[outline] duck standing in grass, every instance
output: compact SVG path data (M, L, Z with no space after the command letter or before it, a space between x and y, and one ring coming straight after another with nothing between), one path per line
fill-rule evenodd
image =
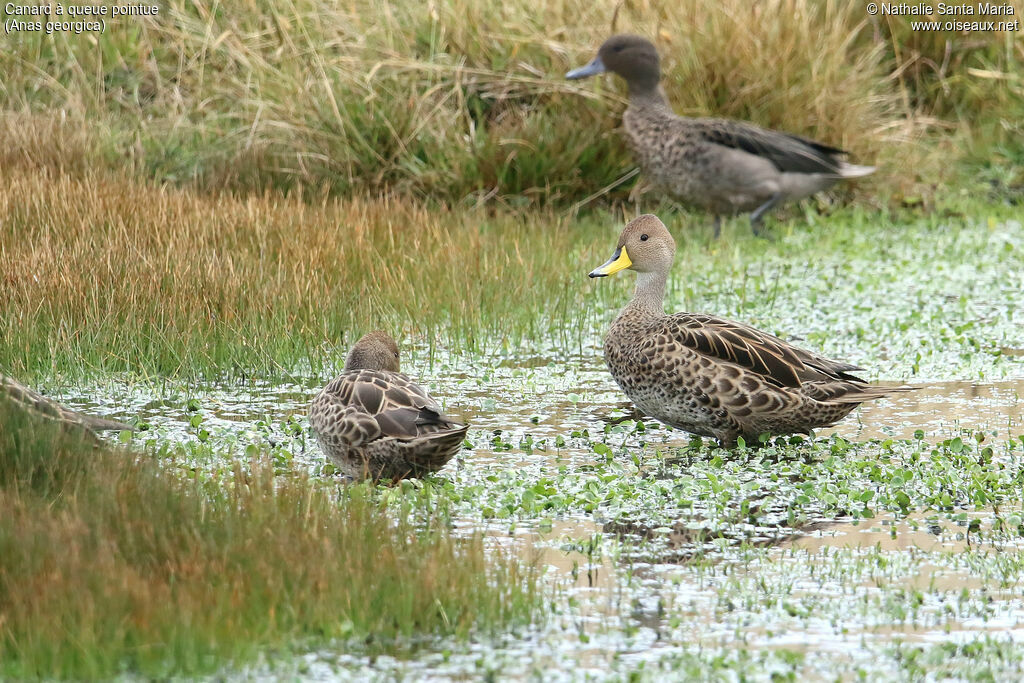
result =
M566 79L580 79L608 71L618 74L628 85L629 104L623 115L623 125L630 145L643 170L653 181L682 202L705 209L714 214L715 236L720 232L721 215L749 212L753 231L758 234L764 214L781 202L803 198L830 187L841 179L865 176L875 171L874 167L849 164L839 158L845 151L798 136L760 128L752 124L735 120L681 117L673 113L660 87L660 60L654 45L643 37L632 35L617 35L610 38L600 47L597 57L586 66L567 72Z
M638 272L634 298L617 316L603 342L606 362L615 381L643 413L669 425L698 435L717 438L724 447L733 447L742 436L746 443L756 444L761 434L807 433L810 429L831 426L865 401L912 389L908 387L885 387L870 385L849 373L862 369L850 364L827 359L744 324L704 314L664 314L664 293L676 246L666 226L654 215L647 214L630 221L622 232L612 258L589 274L591 278L608 276L627 268Z
M461 449L468 427L446 416L438 403L408 377L400 372L399 353L396 342L384 332L376 331L363 336L350 351L342 374L333 380L314 398L309 411L310 424L324 453L346 476L360 479L391 480L421 476L439 470Z

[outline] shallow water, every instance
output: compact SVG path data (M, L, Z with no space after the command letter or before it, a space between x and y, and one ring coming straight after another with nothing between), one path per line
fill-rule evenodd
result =
M627 416L632 406L608 374L597 349L589 355L570 359L535 360L523 367L492 366L482 371L473 366L455 368L440 363L443 375L425 383L453 417L469 422L475 430L500 430L505 433L552 437L576 429L603 429L610 421ZM294 416L302 421L311 398L330 377L299 376L292 382L249 381L246 385L168 386L158 390L148 386L111 383L54 391L52 395L75 409L130 421L138 418L158 428L167 437L183 440L191 436L190 413L182 408L189 399L197 399L206 426L242 434L250 433L257 422L271 424ZM961 428L1007 430L1017 429L1024 417L1024 378L984 382L955 381L907 382L917 390L864 404L834 428L819 430L819 436L834 433L856 440L883 438L909 439L920 429L930 436L958 433ZM432 370L422 365L408 370L413 377L430 376ZM690 438L681 431L671 443L685 444ZM484 451L476 455L483 458L495 456Z
M961 428L1007 430L1019 428L1024 416L1024 379L984 382L949 381L920 384L911 383L918 391L894 395L884 400L863 405L849 418L834 428L835 432L853 439L882 438L910 439L918 429L930 435L957 434Z
M468 448L437 475L400 492L413 497L422 486L451 500L458 534L486 533L487 543L539 564L556 590L551 618L531 631L470 643L438 642L405 659L361 657L344 644L310 653L300 661L248 671L244 675L273 678L290 673L317 679L474 679L487 676L557 680L620 678L813 678L1016 677L1023 670L1024 560L1018 559L1024 534L1024 334L1019 322L1024 224L977 221L950 229L893 230L880 240L852 236L848 250L801 264L789 258L788 235L767 246L762 259L729 273L701 269L700 255L679 264L669 288L669 309L709 311L744 321L866 368L863 377L919 389L864 405L838 425L808 439L774 440L761 449L724 452L650 420L628 421L629 405L603 366L598 328L573 352L543 346L478 357L403 343L404 367L446 405L451 415L471 423ZM244 457L248 446L272 452L281 470L321 473L322 459L308 433L305 410L314 392L331 378L299 371L288 382L154 387L116 378L54 393L74 408L149 424L134 443L173 447L195 467L218 468Z
M738 502L714 503L716 492L700 488L717 453L706 445L695 451L689 436L648 421L641 432L632 420L613 425L630 408L606 371L596 348L583 357L566 359L516 358L418 362L408 369L413 376L437 378L427 384L453 415L470 421L472 445L432 480L455 495L457 533L486 533L493 547L510 549L543 567L558 590L558 613L535 632L467 646L441 642L409 659L366 659L328 649L308 654L297 673L314 678L473 677L493 670L512 677L595 678L642 669L657 678L660 670L710 676L718 667L746 667L753 656L756 671L830 676L854 666L886 676L900 670L901 658L890 653L894 642L922 648L994 635L1021 640L1024 600L1019 597L1024 566L1000 564L999 553L1017 555L1019 534L994 527L1021 503L1005 497L1005 505L956 505L904 515L879 508L875 517L854 519L810 502L794 520L786 517L799 488L781 491L771 477L808 459L819 474L831 433L861 444L852 451L869 463L885 439L903 444L892 458L913 459L912 449L988 433L1006 467L1017 467L1023 448L1002 441L1024 433L1021 402L1024 380L928 382L919 391L868 404L835 428L818 434L812 448L785 445L767 460L725 461L716 474L761 508L756 521L734 518ZM136 439L198 446L202 429L211 448L188 456L211 468L242 457L249 443L288 454L287 467L319 471L321 457L306 431L305 409L312 394L328 378L300 377L290 383L154 388L110 381L59 396L73 408L125 419L140 418L152 427ZM966 531L971 519L979 525L969 546ZM529 502L523 491L541 491ZM268 669L248 673L274 676Z

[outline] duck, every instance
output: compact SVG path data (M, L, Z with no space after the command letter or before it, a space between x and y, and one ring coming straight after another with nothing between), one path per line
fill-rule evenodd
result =
M611 71L625 80L628 88L628 105L622 117L627 141L646 176L680 202L709 211L714 217L714 235L720 236L721 216L748 212L753 233L759 235L765 213L784 202L804 198L831 187L840 180L867 176L875 171L874 167L848 163L840 158L846 151L793 134L762 128L748 122L716 118L689 118L674 114L660 86L660 59L656 47L643 36L623 34L605 40L593 61L564 75L572 81Z
M445 415L440 405L421 387L400 371L400 355L396 341L384 331L376 330L360 338L349 352L342 373L326 385L314 398L309 409L309 423L322 451L344 476L354 479L391 480L422 476L441 470L462 447L469 425L459 423Z
M105 431L136 431L136 426L118 420L95 416L73 410L62 404L47 397L23 384L14 378L0 373L0 399L8 401L18 410L60 425L62 429L76 433L93 445L98 446L101 442L97 435Z
M681 312L667 315L664 310L664 294L676 247L673 237L659 217L647 213L632 220L624 227L610 260L588 274L592 278L608 277L627 268L637 273L634 296L613 321L604 340L604 358L612 377L640 412L674 428L717 440L724 448L736 447L741 437L746 445L758 445L761 435L786 435L832 426L863 402L909 390L913 387L871 385L851 373L864 370L854 365L826 358L750 326L712 315Z

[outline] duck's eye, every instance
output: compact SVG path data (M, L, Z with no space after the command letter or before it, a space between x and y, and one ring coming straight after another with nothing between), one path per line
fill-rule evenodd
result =
M617 52L616 53L620 52L624 49L624 45L617 45L613 47L613 52Z
M647 241L649 238L648 234L643 234L640 236L640 240L643 241Z

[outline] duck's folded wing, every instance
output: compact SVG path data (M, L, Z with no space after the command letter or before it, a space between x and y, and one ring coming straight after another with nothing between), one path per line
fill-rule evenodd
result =
M342 427L343 431L357 435L365 442L372 431L375 437L413 438L424 434L464 427L445 415L438 403L408 377L400 373L366 370L344 374L332 382L316 400L311 418L316 414L319 421L327 423L332 418L322 417L344 412L345 423ZM331 411L328 403L338 407ZM367 421L374 423L372 429L367 425Z
M0 373L0 393L6 394L8 398L27 410L41 416L67 424L72 424L84 427L94 432L109 430L125 430L134 431L135 427L120 421L89 415L75 411L57 402L22 384L13 378Z
M428 407L408 407L387 410L375 416L378 425L383 435L388 437L403 438L414 438L422 435L463 427L442 414Z
M371 381L353 393L353 400L373 415L383 436L402 438L411 438L438 431L462 427L444 414L439 404L422 388L406 376L398 373L388 373L385 387L378 381Z
M339 405L354 407L371 416L394 408L414 405L417 387L403 374L383 371L367 370L346 372L329 383L322 393L335 398Z
M802 389L804 394L818 401L833 403L851 403L856 404L886 396L890 394L913 390L911 387L899 386L882 386L831 380L833 381L811 382L805 384Z
M836 155L845 155L845 151L800 136L764 129L743 122L717 119L698 119L693 121L694 128L701 139L707 142L743 151L770 160L781 172L816 173L839 175L842 164Z
M668 337L701 354L716 360L732 363L757 373L777 386L798 387L806 381L835 380L858 382L863 380L846 373L859 370L856 366L832 360L798 347L747 325L714 316L698 314L675 314L664 319L664 332Z

